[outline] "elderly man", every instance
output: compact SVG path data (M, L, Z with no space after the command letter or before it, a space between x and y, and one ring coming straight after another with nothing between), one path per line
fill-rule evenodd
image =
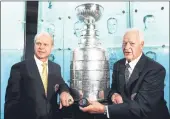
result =
M115 119L170 119L169 113L164 98L164 87L165 69L162 65L158 63L144 55L142 51L144 43L142 32L137 29L134 28L127 30L123 38L122 50L124 54L124 58L118 61L114 65L112 79L112 85L110 93L108 99L113 103L110 105L103 105L97 102L90 102L90 105L84 108L79 107L82 111L92 113L105 113L108 118Z
M57 103L57 95L59 92L60 96L60 109L64 106L66 107L72 104L74 101L72 97L69 93L69 89L65 82L64 81L61 75L61 69L59 65L53 62L48 60L48 56L49 56L52 50L54 43L54 42L51 36L46 32L41 32L35 36L35 40L34 49L35 52L34 57L24 61L18 63L12 66L10 75L8 83L6 90L4 117L6 119L59 119L60 117L59 110L59 106Z

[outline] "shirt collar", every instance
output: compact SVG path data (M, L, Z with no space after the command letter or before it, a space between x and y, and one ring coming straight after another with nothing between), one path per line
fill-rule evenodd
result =
M43 62L40 60L34 55L34 58L36 62L38 65L41 65L45 62ZM48 59L45 63L47 63L48 66Z
M130 67L130 68L134 69L135 66L141 57L142 56L142 52L137 58L129 63ZM125 65L128 63L127 59Z

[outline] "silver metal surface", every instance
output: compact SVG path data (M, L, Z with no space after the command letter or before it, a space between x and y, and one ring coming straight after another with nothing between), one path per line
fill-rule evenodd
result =
M105 50L104 50L100 48L78 48L74 50L73 55L73 61L79 61L83 60L88 61L94 60L95 62L96 60L99 61L97 60L101 61L105 61L106 59L105 54Z
M90 61L85 60L87 61L83 60L85 61L75 61L71 62L71 66L73 70L90 70L94 71L97 70L97 71L102 69L104 70L102 71L107 70L108 65L109 66L107 61L102 61L96 60L98 61L92 60L94 61L90 60Z
M71 70L70 74L71 72L71 79L74 79L82 81L82 80L86 81L84 80L89 80L96 81L94 80L99 81L97 80L101 81L103 80L106 81L104 80L109 79L109 74L110 76L109 71L110 70L104 70L106 71L102 70L97 70L99 71L95 70Z
M72 59L70 67L70 77L71 81L70 82L70 86L73 91L73 94L77 96L73 97L76 101L77 100L81 98L86 98L90 100L103 100L107 97L105 97L105 91L109 89L110 81L109 82L110 76L109 69L109 65L108 61L106 57L105 51L106 50L101 47L101 43L99 41L98 35L98 31L96 28L95 22L99 20L101 17L103 10L103 9L100 5L96 4L82 4L84 5L79 5L76 9L78 19L82 22L84 22L84 26L82 30L81 31L81 35L79 44L79 48L76 48L72 53Z
M88 4L84 4L77 6L75 10L76 10L76 14L77 14L79 20L85 22L89 22L91 20L96 20L93 22L97 22L100 18L103 12L104 8L101 6L97 4L94 4L90 3Z

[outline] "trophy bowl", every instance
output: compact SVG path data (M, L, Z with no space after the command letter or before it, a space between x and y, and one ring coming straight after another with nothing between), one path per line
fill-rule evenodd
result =
M97 4L91 3L86 3L88 4L83 4L78 6L75 8L76 14L79 20L85 22L86 20L90 20L90 21L92 20L93 22L97 22L101 17L104 10L105 9L101 6Z

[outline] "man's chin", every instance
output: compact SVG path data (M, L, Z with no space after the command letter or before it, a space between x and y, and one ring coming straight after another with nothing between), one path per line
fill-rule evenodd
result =
M132 58L130 57L125 57L127 61L132 61Z
M45 59L45 57L43 56L38 56L39 59Z

